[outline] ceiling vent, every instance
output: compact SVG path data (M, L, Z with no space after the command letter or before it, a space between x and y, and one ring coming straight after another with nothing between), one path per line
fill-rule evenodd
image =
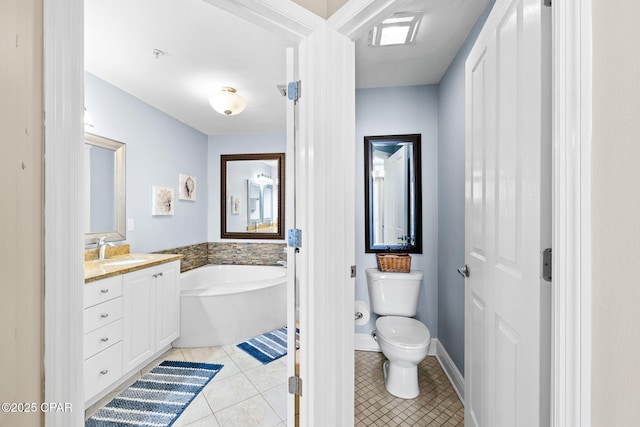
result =
M418 25L423 15L423 12L398 12L373 28L369 33L369 46L376 47L406 45L412 43L415 39L417 33Z

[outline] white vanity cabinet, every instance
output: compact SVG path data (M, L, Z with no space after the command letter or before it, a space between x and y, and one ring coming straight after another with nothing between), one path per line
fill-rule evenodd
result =
M179 283L180 261L174 261L153 267L129 273L123 275L123 369L125 373L138 368L159 352L167 349L170 345L179 335L179 318L180 302Z
M90 406L135 372L171 347L171 342L179 337L180 301L179 280L180 260L174 260L138 270L86 283L84 289L84 380L85 404Z
M84 357L84 379L85 401L89 400L120 379L123 373L122 352L122 318L123 310L122 287L122 276L115 276L86 284L84 290L84 311L83 315L84 327L83 345Z

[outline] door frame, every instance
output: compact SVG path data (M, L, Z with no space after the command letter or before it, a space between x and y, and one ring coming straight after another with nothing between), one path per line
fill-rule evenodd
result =
M554 3L553 133L554 137L554 276L552 380L552 426L589 426L591 391L591 130L591 0L567 0ZM81 211L83 125L83 0L44 0L44 42L45 168L45 269L44 336L45 402L70 402L74 408L84 408L82 380L82 330L83 236ZM407 0L350 0L326 21L294 3L280 0L206 0L267 27L281 30L297 40L306 40L318 27L324 25L353 41L369 29L371 23L398 10L406 4ZM82 425L84 417L82 409L63 414L44 413L46 427ZM310 118L301 115L301 126L307 120L325 120L330 111L315 110ZM342 421L353 413L346 401L335 415ZM353 379L344 375L336 386L352 391ZM343 69L335 69L326 79L344 82ZM348 135L355 127L355 117L340 124ZM305 198L318 205L324 203L323 194L310 194ZM334 169L352 169L348 156L342 163L330 165ZM307 352L301 362L310 366L317 359ZM323 43L305 47L310 58ZM342 372L353 371L346 356ZM319 396L336 390L322 389L313 394ZM313 310L317 301L301 301ZM319 83L312 78L306 84L309 89ZM314 419L303 419L303 425L313 424ZM298 205L306 206L308 200L297 200ZM352 65L354 54L344 59Z
M552 348L552 397L551 402L552 426L591 426L591 285L592 281L591 262L591 176L592 112L592 0L567 0L553 3L553 178L553 241Z

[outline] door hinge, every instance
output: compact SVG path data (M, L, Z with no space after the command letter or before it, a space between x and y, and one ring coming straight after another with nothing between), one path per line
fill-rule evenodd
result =
M550 7L552 6L552 0L544 0L543 3L545 6Z
M288 386L289 394L293 394L295 395L302 396L302 381L300 377L296 376L293 376L288 378Z
M292 247L297 249L302 247L302 231L299 229L292 229L288 230L288 247Z
M290 82L288 83L287 92L287 96L289 100L297 101L301 96L301 81L296 81L294 82Z
M356 272L356 267L357 266L353 265L350 267L351 271L350 277L353 278L355 278L357 273Z
M552 249L547 247L542 253L542 277L545 281L550 282L552 281Z

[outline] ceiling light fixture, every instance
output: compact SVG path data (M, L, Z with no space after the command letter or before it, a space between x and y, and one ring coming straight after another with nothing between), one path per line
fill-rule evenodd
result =
M273 184L273 179L269 176L263 173L261 173L257 175L257 182L264 185L269 185Z
M401 45L405 45L414 42L417 31L418 25L423 15L423 12L399 12L392 16L373 28L369 33L369 46L375 47Z
M220 91L213 94L209 97L209 102L213 109L224 115L235 115L241 113L246 108L246 102L244 98L236 93L236 89L229 87L223 87Z

